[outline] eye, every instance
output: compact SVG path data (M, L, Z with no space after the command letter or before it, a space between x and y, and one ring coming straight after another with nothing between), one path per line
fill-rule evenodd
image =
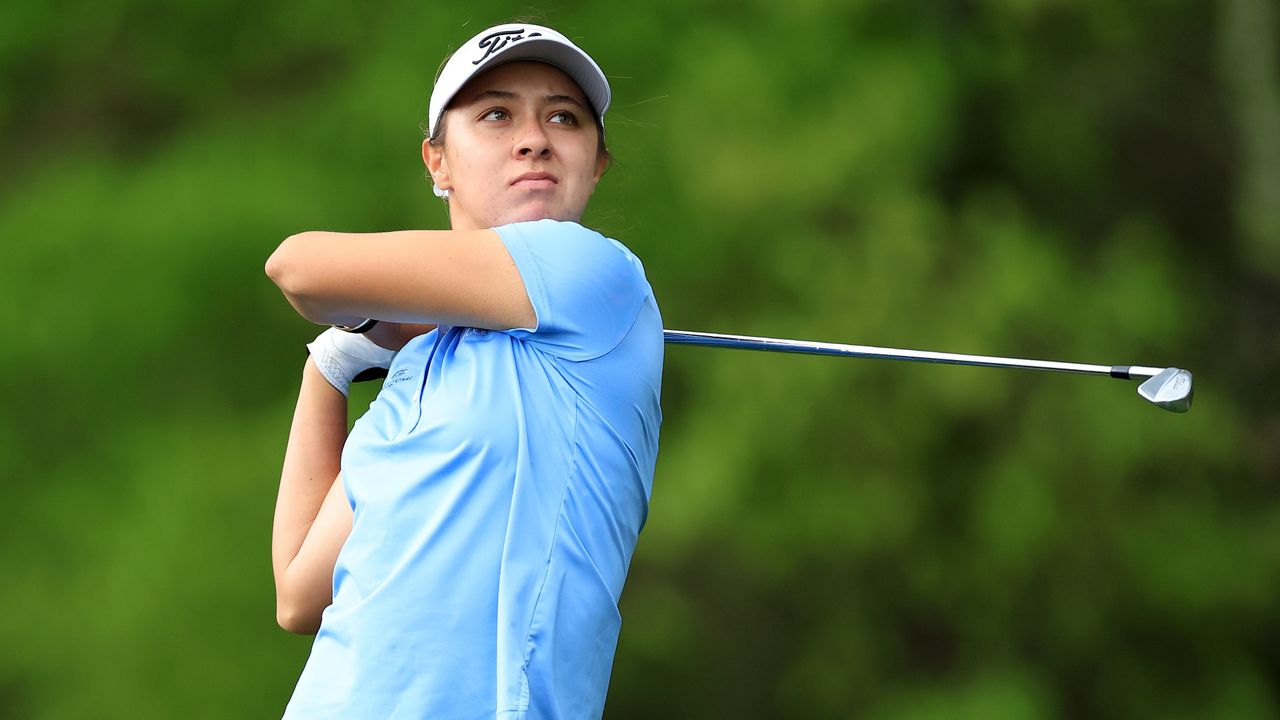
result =
M575 114L566 110L561 110L552 114L548 121L559 124L576 125L578 124L578 120Z
M480 120L487 120L500 121L510 119L510 115L506 110L499 108L495 108L487 111L482 114Z

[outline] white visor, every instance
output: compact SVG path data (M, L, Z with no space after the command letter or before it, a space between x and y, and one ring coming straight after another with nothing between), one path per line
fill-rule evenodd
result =
M488 28L466 42L449 59L438 77L431 96L429 111L429 136L434 136L444 111L456 94L471 78L489 68L516 60L531 60L545 62L559 68L578 84L602 123L611 99L610 87L601 69L592 58L562 34L544 26L525 24L508 24Z

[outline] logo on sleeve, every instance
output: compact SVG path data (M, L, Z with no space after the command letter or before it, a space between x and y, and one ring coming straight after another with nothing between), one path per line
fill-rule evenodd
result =
M384 383L384 387L390 387L406 381L412 380L415 376L412 370L408 368L401 368L389 377Z

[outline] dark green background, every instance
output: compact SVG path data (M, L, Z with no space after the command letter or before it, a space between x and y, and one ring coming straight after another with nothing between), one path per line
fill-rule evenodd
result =
M616 159L585 219L642 257L669 327L1100 363L1179 365L1194 371L1199 395L1190 415L1165 414L1137 398L1133 384L1068 375L669 348L663 395L665 419L651 511L622 601L624 619L606 718L1275 718L1280 711L1280 162L1280 14L1271 0L991 0L557 3L541 13L599 59L614 84L608 136ZM267 255L285 236L308 228L359 231L444 227L445 213L423 178L418 146L432 78L445 53L481 28L529 9L498 2L19 1L0 9L0 298L7 326L0 348L0 474L6 511L0 534L0 716L18 718L258 718L281 712L310 644L275 627L268 541L276 482L309 325L294 314L261 271Z

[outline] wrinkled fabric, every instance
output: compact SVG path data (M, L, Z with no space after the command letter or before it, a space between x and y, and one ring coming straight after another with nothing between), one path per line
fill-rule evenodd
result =
M617 603L639 532L645 522L658 446L663 339L660 314L640 262L622 244L573 223L544 220L496 228L520 272L538 321L535 327L503 332L444 326L412 341L394 359L380 394L353 429L342 454L342 472L355 521L335 566L334 595L284 717L544 720L601 717L620 624Z

